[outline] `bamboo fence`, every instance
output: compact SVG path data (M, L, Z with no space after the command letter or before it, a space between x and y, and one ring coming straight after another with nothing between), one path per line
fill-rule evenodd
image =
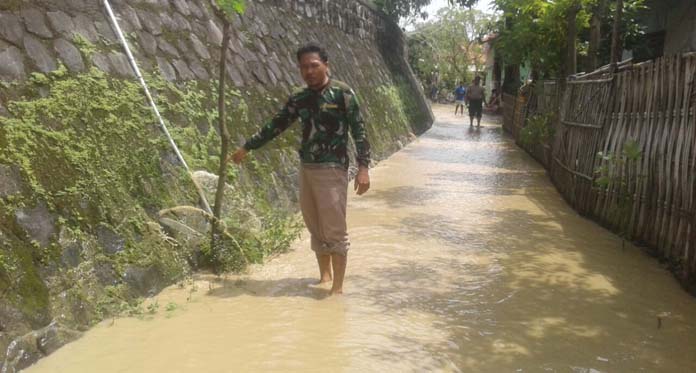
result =
M504 110L503 126L505 130L511 134L516 140L519 136L519 132L522 127L525 120L527 111L526 108L528 101L526 95L517 95L503 94Z
M696 52L679 56L669 56L639 64L622 63L617 73L612 74L605 68L567 81L562 95L555 133L550 145L550 159L545 164L555 185L567 201L578 211L623 234L628 238L651 248L661 257L668 260L678 278L692 291L696 291L696 90L694 86L696 78ZM527 117L536 112L545 112L554 109L553 97L538 94L532 96L527 104L526 116L519 118L515 116L521 109L513 108L510 122L505 128L517 139ZM630 142L640 150L640 158L628 161L624 151ZM597 182L600 167L610 175L610 182L600 187ZM539 150L527 147L527 151L538 158ZM613 161L598 156L599 152L613 157Z
M511 134L513 133L515 104L517 99L515 95L505 93L502 95L503 99L503 127L505 131Z

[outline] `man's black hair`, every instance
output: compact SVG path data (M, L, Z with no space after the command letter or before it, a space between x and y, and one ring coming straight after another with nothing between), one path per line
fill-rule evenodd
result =
M316 44L312 43L305 45L298 50L296 55L299 62L301 58L304 54L312 53L317 53L322 61L322 62L327 63L328 61L328 55L325 49L320 46Z

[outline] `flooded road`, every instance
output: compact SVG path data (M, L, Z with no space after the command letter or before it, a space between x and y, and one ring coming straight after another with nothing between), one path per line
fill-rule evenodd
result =
M306 236L294 245L295 249L244 275L220 281L200 276L193 287L169 288L157 297L160 312L148 319L123 318L101 323L76 342L66 346L27 371L34 372L402 372L423 371L468 372L696 372L696 300L685 293L658 263L631 246L622 251L621 239L577 214L557 194L541 167L503 135L500 125L486 120L480 129L470 129L462 117L452 117L451 107L435 109L438 120L431 131L371 171L373 189L364 197L349 197L349 232L352 240L344 296L325 298L328 289L310 285L319 274Z

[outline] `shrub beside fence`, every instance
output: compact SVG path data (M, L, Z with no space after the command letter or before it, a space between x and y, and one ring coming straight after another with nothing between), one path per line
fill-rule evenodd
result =
M566 200L583 215L590 217L630 239L650 248L659 256L669 261L675 274L690 291L696 292L696 88L696 52L679 56L669 56L636 65L623 64L617 73L612 74L606 69L567 80L562 96L554 82L545 82L526 94L525 99L506 97L505 128L518 142L532 118L540 113L557 113L553 126L551 141L521 145L548 169L552 180ZM508 102L516 102L511 109Z

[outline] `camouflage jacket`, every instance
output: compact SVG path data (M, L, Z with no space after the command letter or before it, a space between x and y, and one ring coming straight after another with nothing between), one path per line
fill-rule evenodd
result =
M348 132L353 137L357 154L356 158L359 165L367 167L370 162L370 146L367 138L366 129L360 113L357 99L353 90L346 84L332 79L327 86L320 92L306 88L292 95L284 106L273 118L245 143L244 148L248 150L258 149L288 128L298 117L302 122L302 140L299 152L302 163L348 168L349 162L347 151L348 145Z

